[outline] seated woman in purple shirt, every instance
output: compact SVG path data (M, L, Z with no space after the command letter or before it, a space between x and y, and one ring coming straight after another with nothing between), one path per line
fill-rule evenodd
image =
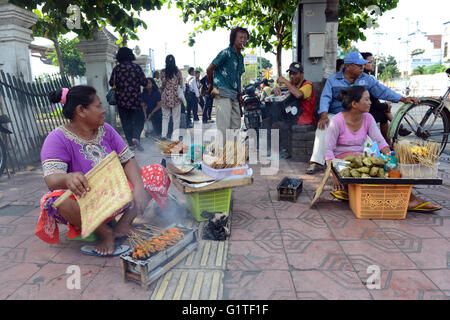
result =
M132 203L115 213L96 229L95 233L100 237L100 241L92 254L106 256L115 254L115 238L122 237L129 233L134 218L143 213L150 200L155 197L148 179L144 179L141 173L153 166L139 167L133 153L114 128L105 122L105 113L95 89L89 86L75 86L70 89L65 88L49 93L49 100L53 103L63 103L62 113L71 122L54 130L47 136L41 151L41 157L44 179L49 189L41 201L41 215L38 223L37 236L49 243L59 243L58 223L68 224L69 228L68 238L76 238L81 232L81 223L80 208L74 196L61 203L56 211L50 205L69 188L77 197L83 197L90 190L85 174L104 159L110 152L116 152L122 165L128 181L132 189L133 199ZM106 224L116 216L124 213L114 228ZM171 180L164 179L167 188ZM158 181L158 192L162 190Z
M371 104L369 92L362 86L353 86L341 91L338 98L342 103L344 111L337 114L331 121L326 135L325 156L328 165L331 165L331 160L335 158L342 159L349 155L358 155L363 153L364 149L364 144L368 136L377 143L382 154L390 154L390 149L377 126L373 117L369 112ZM423 211L433 211L441 209L441 207L433 205L411 194L410 198L409 209L411 210L419 208ZM346 186L341 185L333 174L333 184L334 190L331 194L340 199L348 200L348 194L346 190Z

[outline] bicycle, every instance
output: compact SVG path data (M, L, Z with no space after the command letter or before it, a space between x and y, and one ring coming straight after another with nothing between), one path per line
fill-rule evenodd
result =
M445 148L448 141L448 136L450 132L450 101L448 100L450 95L450 85L445 94L441 97L437 99L429 97L420 98L420 104L405 104L397 111L389 127L388 136L394 142L404 137L436 141L440 146L440 155ZM445 71L450 78L450 68Z

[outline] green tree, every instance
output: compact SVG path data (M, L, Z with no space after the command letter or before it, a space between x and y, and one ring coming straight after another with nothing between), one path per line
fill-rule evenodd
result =
M243 87L249 84L258 77L260 76L259 71L256 64L252 64L254 65L246 65L245 68L245 72L243 75L241 80L242 84Z
M258 57L258 69L269 69L273 67L272 63L267 59L263 57Z
M448 68L440 63L437 64L434 64L425 68L425 74L432 74L444 72Z
M85 63L82 60L82 53L76 48L76 44L80 41L77 37L70 40L61 36L57 38L61 52L64 68L66 74L73 78L78 76L80 77L85 75L86 69ZM52 52L49 56L52 60L52 64L56 66L60 65L56 52Z
M211 0L169 0L169 4L173 2L182 10L183 21L192 21L199 24L189 36L189 45L193 45L197 34L206 30L215 30L219 28L230 29L237 25L248 27L250 32L249 47L261 47L266 52L270 52L276 55L277 61L277 73L281 76L281 57L282 49L292 49L292 23L297 6L302 0L225 0L221 1ZM336 26L329 39L331 44L336 47L328 59L328 63L333 65L333 71L337 53L337 24L339 18L339 44L344 48L349 47L349 41L365 40L365 36L360 29L367 29L374 16L364 10L374 5L380 8L380 14L397 6L398 0L362 0L358 1L348 0L327 0L327 22L336 19Z
M286 0L282 1L274 0L229 0L225 1L205 0L172 0L183 12L183 19L185 23L189 20L201 23L189 36L189 45L194 45L196 35L205 30L216 30L216 28L222 28L231 29L238 25L244 26L249 28L250 37L248 45L254 48L261 47L266 52L271 52L276 55L278 72L281 76L281 57L282 49L288 49L292 47L292 23L296 7L300 0Z
M388 56L386 60L381 60L378 66L378 71L380 74L379 79L383 80L387 80L396 78L400 76L401 74L398 69L397 63L394 57L392 56Z
M335 72L335 63L337 56L337 45L341 46L344 50L348 50L352 41L365 40L364 30L376 26L376 18L380 15L389 10L394 9L397 5L399 0L362 0L358 1L350 0L326 0L326 6L325 15L326 19L325 42L324 70L323 75L324 80Z
M44 37L53 41L59 62L62 62L61 54L58 41L58 37L72 31L86 39L91 39L93 30L111 25L121 36L118 43L122 42L122 35L127 35L131 39L138 40L137 33L138 27L148 28L144 21L135 16L142 10L149 10L160 9L165 0L56 0L42 1L40 0L10 0L8 1L33 12L40 18L32 28L34 36ZM80 9L80 29L74 28L68 26L68 20L73 16L73 12L67 11L70 5L78 6ZM60 63L60 71L64 74L64 66ZM74 19L79 19L75 13Z
M421 75L425 74L425 65L421 65L423 66L419 66L413 70L412 74L415 75Z

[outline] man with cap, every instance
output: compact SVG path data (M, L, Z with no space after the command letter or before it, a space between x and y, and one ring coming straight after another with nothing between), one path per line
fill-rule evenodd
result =
M343 110L342 104L337 98L340 91L348 87L357 85L363 86L369 91L370 95L378 99L394 102L396 103L400 101L404 103L418 103L419 99L412 97L404 97L379 82L374 78L363 72L364 66L368 61L364 59L359 52L349 52L344 58L344 69L330 76L326 82L321 95L319 111L320 118L317 127L314 145L313 153L310 161L310 165L306 172L308 174L313 174L323 169L325 162L325 139L328 125L333 116Z
M299 100L301 108L301 112L295 123L287 123L282 121L276 122L272 125L272 128L277 129L281 129L280 134L280 147L289 150L289 146L285 144L289 139L291 127L295 124L300 125L314 125L315 123L314 113L315 99L315 93L313 85L310 81L304 79L304 70L301 64L297 62L293 62L287 71L289 74L290 81L283 77L282 76L277 79L277 83L285 85L289 91L295 98ZM274 93L278 95L282 93L278 87L274 89ZM285 156L289 156L286 152L282 153Z

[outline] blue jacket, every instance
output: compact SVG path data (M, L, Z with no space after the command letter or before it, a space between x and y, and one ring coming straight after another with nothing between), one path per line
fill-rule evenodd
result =
M344 76L344 70L342 70L332 75L327 79L320 98L320 105L318 113L326 112L334 114L344 111L341 102L336 99L340 91L350 86L357 86L355 85L364 86L369 91L370 95L378 99L394 102L398 102L402 97L402 96L379 82L373 77L365 73L364 73L351 84Z

